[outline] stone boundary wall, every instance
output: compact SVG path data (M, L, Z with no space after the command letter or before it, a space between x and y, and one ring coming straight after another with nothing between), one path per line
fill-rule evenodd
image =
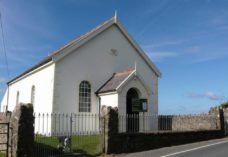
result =
M100 124L104 124L100 127L103 129L102 131L104 135L104 139L103 143L104 149L103 147L103 152L107 154L109 151L110 153L110 143L112 143L112 141L111 137L116 134L118 133L118 110L119 109L110 107L102 106L101 113L102 118L101 118L103 122Z
M12 148L9 148L9 155L11 155L11 150L12 152L12 156L16 157L29 156L27 157L33 156L34 133L34 123L33 108L31 104L24 104L20 103L22 104L17 105L12 113L8 112L9 113L0 113L0 122L9 122L12 129L10 129L9 138L10 144L12 144ZM0 132L6 132L5 128L0 128ZM6 140L6 137L2 138L1 136L0 141L1 142L3 142L3 140Z
M105 122L104 131L104 137L105 135L104 142L105 144L104 153L109 154L127 153L134 152L143 151L153 149L170 146L183 144L200 141L207 140L224 137L224 131L222 126L221 129L209 130L209 128L213 128L209 122L202 119L204 123L208 123L207 130L200 130L196 131L192 130L179 132L179 131L166 132L148 133L118 133L118 109L109 107L102 107L102 114ZM193 121L196 123L200 121L195 119L186 121L186 125L190 125L190 122ZM222 121L222 117L221 112L219 118L220 125L223 126L224 121Z
M218 115L201 114L202 115L172 115L168 116L164 115L159 115L158 118L158 130L161 131L184 131L209 130L216 130L221 128L220 121L220 119Z
M7 112L7 113L0 112L0 123L9 123L11 115L11 112ZM5 143L7 142L7 134L0 134L0 143ZM6 133L7 131L7 125L0 124L0 133ZM1 144L0 147L1 150L7 150L6 149L7 145L5 144L6 145ZM2 151L3 152L5 151Z
M5 112L0 112L0 123L10 122L9 121L11 116L11 112L3 113Z
M200 141L208 140L212 139L221 138L223 137L222 132L218 130L209 130L207 131L199 131L179 132L159 133L137 133L133 134L125 133L121 133L113 135L109 138L108 151L105 153L109 154L112 154L136 152L143 151L165 147L190 143Z
M210 115L204 114L202 115L185 115L173 116L172 119L172 131L183 131L181 130L187 131L204 130L215 130L220 129L220 126L219 117L215 115Z
M228 108L224 108L223 110L225 118L226 117L228 117Z
M224 108L226 109L223 109L224 115L224 135L227 136L228 134L228 108Z

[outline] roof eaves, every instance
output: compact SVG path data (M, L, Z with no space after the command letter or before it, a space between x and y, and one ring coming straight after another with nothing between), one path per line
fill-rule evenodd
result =
M109 23L116 22L115 19L115 17L113 17L108 20L104 22L96 27L92 29L86 33L80 36L74 40L70 42L62 47L55 51L50 55L38 63L27 70L21 74L17 76L11 80L6 83L9 84L14 81L28 73L45 64L53 60L53 56L54 57L59 54L65 49L75 44L76 44L85 39L92 34L101 28Z
M60 59L68 54L68 53L72 51L70 51L67 53L61 53L62 51L72 47L79 47L98 34L107 28L111 25L115 23L115 18L113 17L108 20L104 22L96 27L92 29L83 35L77 38L64 46L56 51L51 55L56 60Z
M35 70L40 67L52 61L52 58L48 56L49 57L47 57L41 61L30 68L22 73L22 74L19 75L7 82L8 85L13 82L25 75L28 74L28 73L33 71L34 70Z
M118 19L116 23L116 24L122 32L132 45L139 54L145 61L155 73L158 77L161 77L161 73L160 71L155 65L148 57L142 49L137 43L131 36L124 27L119 21Z
M100 88L94 93L98 94L103 92L100 92L101 89L114 77L115 73L113 73L113 74Z
M116 91L117 90L123 86L129 79L130 78L134 75L135 75L135 72L137 71L133 70L120 84L116 87Z
M100 92L95 93L98 95L99 95L107 93L112 93L118 91L114 89L113 90L109 90Z
M112 24L116 24L126 37L139 53L145 59L146 63L148 63L154 72L160 77L161 75L160 71L158 69L153 63L147 56L144 52L133 39L130 35L125 29L116 17L115 16L113 17L101 24L96 27L88 32L72 41L59 49L55 51L49 56L37 64L27 70L20 75L6 83L9 84L14 81L26 74L53 60L53 57L58 56L64 49L68 49L67 48L78 44L80 47L79 43L85 41L86 43L86 39L93 35L94 34L99 30L103 31L102 30L102 28L103 28L109 24L112 25Z
M130 73L122 80L121 81L115 88L109 89L105 89L105 90L102 88L106 87L107 84L111 81L112 81L113 78L117 76L116 75L126 72L128 71L124 71L118 72L113 74L112 77L109 78L96 92L96 94L104 93L108 93L116 91L126 82L129 78L130 77L135 73L135 69L132 69ZM131 68L127 69L130 70L130 69Z

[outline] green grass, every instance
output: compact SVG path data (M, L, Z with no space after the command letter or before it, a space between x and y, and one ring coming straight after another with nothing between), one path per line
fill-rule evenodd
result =
M79 136L72 136L71 143L71 147L73 152L81 153L85 154L94 155L101 153L101 149L100 140L101 140L100 135L81 135ZM61 144L57 137L50 137L38 135L36 135L35 142L35 154L57 154L61 153L57 148L62 145Z
M85 136L73 136L72 139L72 148L73 152L79 152L93 155L98 154L100 153L101 149L100 140L101 140L99 135L87 135Z
M0 157L6 157L6 155L0 152Z

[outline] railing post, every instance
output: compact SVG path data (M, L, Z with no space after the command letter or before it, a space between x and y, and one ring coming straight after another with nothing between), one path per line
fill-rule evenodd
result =
M70 119L70 153L72 150L72 128L73 120L72 117L73 119L72 114L71 112Z
M106 153L106 139L105 141L106 133L106 128L105 130L106 126L106 118L104 117L102 117L103 123L103 138L104 136L103 141L103 152Z
M144 116L145 116L143 111L143 134L145 131L145 120ZM139 123L140 123L140 122L139 121Z

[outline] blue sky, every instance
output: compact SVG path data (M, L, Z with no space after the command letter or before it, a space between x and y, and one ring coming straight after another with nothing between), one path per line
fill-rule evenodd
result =
M80 35L113 16L116 9L118 12L118 17L128 31L162 72L162 77L159 81L159 112L165 114L177 114L198 113L207 112L211 106L215 106L224 101L228 100L228 19L228 0L142 0L138 1L126 0L66 0L62 1L50 0L41 0L37 1L33 0L0 0L0 7L2 16L9 66L10 78L14 77L33 65L53 51ZM6 85L7 77L3 51L2 36L0 36L0 99L2 98Z

